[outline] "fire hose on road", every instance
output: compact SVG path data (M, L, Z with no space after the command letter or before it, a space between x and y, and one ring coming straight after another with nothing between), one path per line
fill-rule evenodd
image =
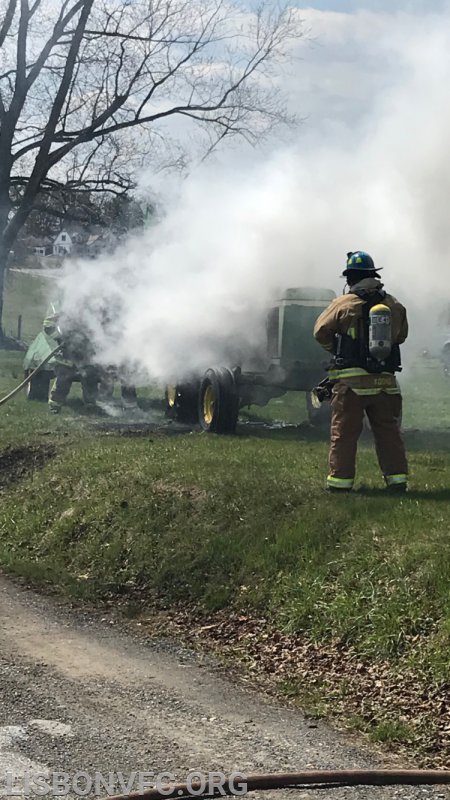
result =
M235 786L246 784L246 792L285 789L326 789L362 786L391 786L402 785L417 786L450 784L450 771L428 770L351 770L315 771L311 770L306 772L252 776L235 780ZM108 800L134 800L142 796L150 800L161 800L169 796L175 798L210 797L235 794L229 780L218 786L212 795L209 786L195 781L189 784L180 784L164 787L162 791L158 789L148 789L141 793L135 792L125 795L116 795Z
M60 343L55 349L51 351L49 355L39 364L37 368L26 377L16 388L3 398L0 401L0 406L7 402L20 392L34 377L50 360L61 348Z

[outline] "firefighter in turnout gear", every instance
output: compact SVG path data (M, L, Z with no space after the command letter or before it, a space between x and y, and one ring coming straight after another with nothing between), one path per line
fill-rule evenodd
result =
M107 367L99 367L99 376L100 378L98 399L100 404L102 403L107 404L113 402L114 392L114 386L117 380L120 382L122 402L124 408L128 410L135 410L138 408L137 403L137 396L136 387L128 380L124 377L122 372L118 371L114 364Z
M111 364L107 366L98 363L99 380L99 403L108 405L113 402L115 382L119 381L121 388L122 406L129 411L138 409L136 388L132 382L131 376L125 364L119 365ZM108 303L103 305L99 313L101 329L104 337L109 344L118 344L123 334L121 327L122 299L118 296L108 298Z
M50 346L54 348L56 344L61 343L61 350L56 354L54 366L55 380L50 393L49 402L49 408L52 413L58 413L68 397L72 383L77 379L81 382L84 404L93 407L96 402L99 378L97 369L91 363L94 352L88 336L78 325L65 317L61 329L61 324L59 304L53 302L49 313L43 323L44 332L48 338Z
M330 473L327 480L327 488L339 492L350 491L354 485L357 443L363 428L363 419L366 412L373 432L379 464L388 489L397 492L406 492L408 470L404 444L401 436L399 422L401 417L402 399L395 375L401 369L400 346L408 336L407 310L392 296L386 293L372 259L366 252L359 251L347 254L347 267L344 272L350 292L334 300L317 320L314 330L315 339L334 357L328 373L333 386L331 403L332 411L330 459Z

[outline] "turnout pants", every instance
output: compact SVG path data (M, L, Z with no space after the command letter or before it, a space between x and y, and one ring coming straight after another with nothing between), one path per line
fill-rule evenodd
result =
M97 372L95 369L88 367L78 370L76 367L60 363L54 364L55 380L50 393L49 404L55 406L59 407L64 404L68 396L73 382L79 376L81 381L84 404L95 404L97 398L98 378Z
M99 399L104 402L110 402L113 398L115 381L119 380L121 385L121 394L124 405L136 405L137 401L137 395L136 388L132 385L127 383L117 374L117 370L113 367L100 369Z
M337 489L348 490L353 487L355 475L357 444L363 428L364 411L367 414L374 437L379 464L388 486L406 484L408 469L404 444L401 436L399 423L401 415L402 399L401 394L388 394L383 391L373 395L358 396L349 386L338 382L333 388L331 434L329 487Z

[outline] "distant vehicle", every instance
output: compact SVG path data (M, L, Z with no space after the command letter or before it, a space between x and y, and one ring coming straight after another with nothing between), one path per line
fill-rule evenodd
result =
M230 367L210 367L205 374L186 381L166 387L166 410L168 415L177 420L190 423L199 422L203 430L218 433L233 433L236 428L239 410L244 407L254 405L265 406L271 399L283 396L287 391L300 391L306 393L309 421L314 424L328 423L330 418L330 407L327 403L318 409L313 407L310 396L311 391L324 377L324 369L329 363L329 359L313 337L314 324L317 318L336 296L333 290L312 288L292 288L287 290L274 307L269 310L266 324L267 346L262 368L255 371L244 369L240 366Z

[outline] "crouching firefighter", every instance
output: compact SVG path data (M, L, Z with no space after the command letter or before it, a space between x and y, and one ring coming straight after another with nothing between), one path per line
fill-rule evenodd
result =
M49 345L53 348L57 344L61 344L61 349L54 358L54 366L55 380L49 396L49 409L51 413L58 413L68 397L72 384L76 380L80 380L82 388L83 400L86 406L95 408L99 378L97 369L91 364L94 354L93 347L86 333L79 324L65 316L62 331L61 326L61 315L58 303L52 303L51 309L43 323L43 330L49 341Z
M364 411L368 417L374 437L378 460L388 489L397 492L406 492L408 470L404 444L400 432L402 398L394 373L401 370L400 345L406 340L408 333L407 311L394 297L385 292L372 258L366 252L359 251L347 254L347 267L343 274L347 279L349 292L334 300L318 319L314 331L315 339L334 357L328 373L332 386L332 410L330 460L330 473L327 480L327 489L339 492L350 491L354 485L357 443L363 428Z

